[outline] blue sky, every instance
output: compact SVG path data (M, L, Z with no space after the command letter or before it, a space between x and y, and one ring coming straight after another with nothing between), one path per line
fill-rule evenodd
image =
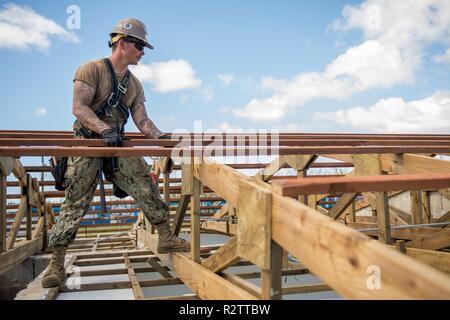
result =
M147 112L162 131L193 130L195 121L203 121L203 129L236 130L271 128L301 132L448 132L450 121L450 93L449 89L450 55L450 2L446 0L414 1L407 0L325 1L200 1L0 1L0 52L2 71L0 82L2 96L0 129L70 130L74 119L71 110L73 76L77 68L87 61L109 55L108 35L115 23L124 17L135 17L146 23L155 50L147 50L141 65L132 70L142 79L147 99ZM67 7L77 5L81 12L79 29L69 29ZM137 131L131 120L127 131Z

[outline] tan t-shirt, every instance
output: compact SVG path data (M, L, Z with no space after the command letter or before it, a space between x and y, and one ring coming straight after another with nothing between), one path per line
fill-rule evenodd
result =
M101 107L102 105L110 95L112 87L111 75L108 68L101 58L98 60L90 61L83 65L77 70L73 81L81 81L86 83L94 88L95 92L92 104L90 106L94 111ZM139 80L131 73L130 80L126 94L122 98L122 102L126 107L130 108L146 101L143 88ZM101 120L111 126L115 126L115 120L114 115L110 116L106 116ZM125 75L125 73L122 74L116 73L117 81L121 81ZM121 121L121 125L125 122L125 118L121 112L118 112Z

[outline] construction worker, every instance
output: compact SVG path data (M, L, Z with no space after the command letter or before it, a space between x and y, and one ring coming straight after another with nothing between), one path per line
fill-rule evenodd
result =
M110 34L109 46L113 49L109 58L92 61L81 66L77 71L74 78L73 105L73 113L77 119L74 125L75 138L102 138L106 146L118 147L122 145L124 126L130 113L138 129L148 138L155 139L167 138L148 117L144 106L145 98L143 88L140 82L128 69L128 65L137 65L144 54L144 48L154 49L148 40L146 27L140 20L129 18L120 21ZM99 181L99 170L104 159L96 157L69 157L67 161L67 169L64 176L65 199L62 205L59 220L49 233L49 245L54 251L47 271L42 281L42 287L61 286L65 281L64 259L67 247L73 242L82 218L89 208ZM149 222L154 225L159 234L158 253L185 252L190 250L190 243L172 234L169 223L169 208L160 196L158 186L151 180L149 166L142 157L117 158L114 170L109 176L114 185L134 198Z

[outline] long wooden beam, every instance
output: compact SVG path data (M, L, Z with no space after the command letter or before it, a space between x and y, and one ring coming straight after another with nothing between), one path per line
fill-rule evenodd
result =
M36 254L42 250L43 240L42 236L32 240L28 240L22 241L14 248L5 252L0 254L0 274L1 274L7 271L28 258L29 257Z
M209 156L258 156L260 151L267 155L306 155L315 154L319 155L326 154L378 154L429 153L445 154L450 153L450 146L403 146L320 146L316 147L312 146L304 147L268 147L263 149L248 147L236 147L229 149L221 147L211 148L175 148L153 147L122 147L118 148L102 147L0 147L0 157L41 156L77 156L100 157L122 157L145 156L155 156L179 158L180 157L202 157L205 153Z
M354 139L335 139L331 140L327 139L291 139L282 137L273 140L273 144L279 146L361 146L365 145L384 146L407 146L411 145L416 146L446 146L450 145L450 140L439 140L417 139L413 140L405 139L388 140ZM54 147L61 146L68 146L73 147L77 146L96 147L100 147L104 146L104 142L100 139L50 138L44 140L40 138L4 138L0 137L0 147L33 146L50 146ZM184 145L195 146L208 146L214 143L214 146L257 146L259 142L264 141L269 147L272 143L272 138L262 137L255 138L249 137L232 137L221 140L204 138L200 139L190 139L190 141L183 139ZM124 147L143 146L155 146L174 147L180 144L180 141L176 140L146 139L132 139L123 141Z
M312 179L304 178L300 179L280 180L273 182L275 192L281 195L293 197L304 194L322 194L368 192L382 191L403 190L438 189L450 186L450 174L420 174L415 175L393 175L371 176L340 177L332 178L318 178Z
M212 255L202 262L202 266L216 273L221 272L230 266L236 263L240 258L237 252L237 238L238 237L234 236L224 245Z
M234 300L238 299L251 300L257 299L257 297L226 280L222 277L202 266L189 258L189 255L184 253L158 254L156 249L157 245L157 235L151 235L147 230L139 229L139 238L143 240L148 247L158 256L165 265L170 267L177 274L178 278L202 299L221 300Z
M407 243L406 242L406 247L423 249L436 250L442 249L450 246L450 229L445 229L430 235L425 236Z

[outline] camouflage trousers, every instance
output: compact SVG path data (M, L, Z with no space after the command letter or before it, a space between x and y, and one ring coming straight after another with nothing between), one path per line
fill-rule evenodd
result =
M96 189L99 182L98 171L102 160L101 158L79 157L69 157L65 177L65 199L61 207L60 216L58 221L52 228L49 233L49 247L62 246L68 247L74 240L82 218L88 210L92 201ZM141 157L128 157L126 158L119 158L119 171L114 174L113 182L132 197L139 206L144 214L151 224L156 224L164 222L169 219L169 209L166 203L162 199L159 192L158 187L149 176L150 170L145 160Z

